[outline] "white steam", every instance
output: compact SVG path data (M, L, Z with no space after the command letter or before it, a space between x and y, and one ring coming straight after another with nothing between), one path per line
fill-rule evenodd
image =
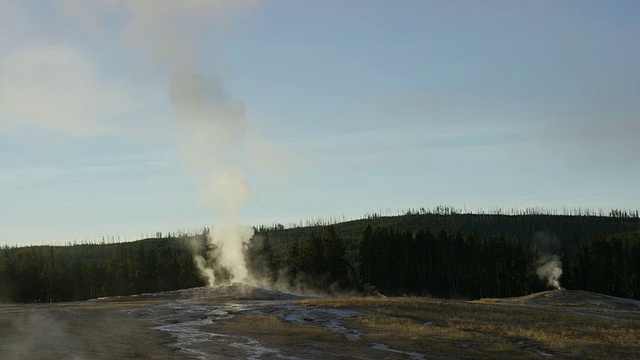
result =
M52 34L50 41L17 46L6 36L0 35L0 44L9 51L0 55L0 106L6 116L0 115L0 124L19 129L46 127L68 135L83 137L101 135L143 136L167 141L167 146L178 146L186 168L198 184L200 203L211 212L214 225L208 236L206 248L201 243L194 247L194 261L209 285L226 281L250 282L243 252L252 235L252 229L241 226L241 207L255 197L248 182L282 180L293 162L290 154L261 137L247 116L244 105L231 96L211 68L218 50L214 46L219 35L258 4L253 0L181 0L171 1L139 0L51 0L48 5L59 18L49 23L40 23L37 9L24 2L19 5L1 5L0 28L28 38L30 28ZM77 32L85 38L75 44L57 40L58 35ZM171 120L167 126L163 111L168 101L172 105ZM131 66L123 71L128 79L117 79L112 69ZM33 26L5 26L28 24ZM90 41L91 47L83 48Z
M552 256L546 256L539 259L537 263L537 267L536 272L538 276L541 280L546 280L548 286L558 290L562 289L559 280L563 272L562 269L562 263L556 254Z
M252 228L240 226L240 208L254 197L248 183L248 169L259 169L262 164L256 164L256 158L265 161L264 154L279 154L251 128L243 104L234 100L215 76L198 64L211 63L211 59L199 59L204 55L212 53L211 44L218 32L253 5L253 1L187 0L165 2L113 0L109 2L65 0L64 10L86 27L90 35L98 39L113 32L119 35L121 49L135 56L147 71L160 74L169 85L168 94L174 110L183 161L197 182L200 190L200 199L204 206L212 211L216 222L208 234L206 249L194 249L194 262L210 286L222 281L245 282L250 281L243 250L253 234ZM121 21L115 22L117 28L104 31L108 24L114 24L113 15ZM222 280L216 279L217 274L223 274Z
M162 57L170 56L171 52L165 53L165 48L169 47L178 53L171 62L175 67L172 71L170 79L170 99L175 111L175 116L185 133L182 152L185 163L199 182L201 201L214 211L216 223L208 235L206 259L201 255L195 255L194 260L201 274L211 287L216 283L215 272L225 273L224 281L235 282L248 282L248 272L244 256L244 249L252 235L252 229L239 225L241 207L253 197L248 183L246 170L239 164L246 155L248 123L243 105L233 100L220 81L207 73L195 71L195 67L190 61L196 49L191 47L188 41L181 42L169 36L168 41L161 43ZM144 8L137 10L137 18L143 20L145 26L136 35L144 39L146 35L157 39L155 32L148 32L149 24L159 23L161 33L165 31L167 25L182 21L204 21L199 13L204 2L198 2L198 6L182 8L181 18L171 19L171 12L163 12L161 16L166 17L162 22L148 21L147 16L155 18L157 14L154 10L147 15ZM189 22L178 26L192 26Z
M213 267L226 273L226 280L233 282L248 282L248 272L244 257L244 248L253 234L252 229L238 225L241 207L253 197L249 187L245 169L236 163L245 153L248 122L242 105L234 101L216 79L203 75L199 75L185 67L175 70L171 80L171 100L176 112L176 117L186 131L187 136L183 148L185 162L197 177L200 184L202 200L215 211L217 223L208 236L209 245L206 259L196 256L195 262L201 274L211 286L215 283Z
M140 95L130 91L126 95L122 93L123 82L112 79L100 80L99 68L85 52L67 45L34 45L0 55L0 126L12 128L27 128L31 127L52 129L61 133L78 137L98 135L116 131L119 125L119 119L139 109Z
M212 267L207 264L207 260L201 255L194 255L194 262L199 271L201 276L207 280L207 286L215 286L215 277L214 272Z

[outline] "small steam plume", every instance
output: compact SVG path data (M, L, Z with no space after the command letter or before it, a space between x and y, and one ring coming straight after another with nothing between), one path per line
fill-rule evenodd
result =
M558 290L562 289L559 280L563 272L562 269L562 264L560 260L556 255L542 257L538 260L536 272L540 280L546 280L548 286Z

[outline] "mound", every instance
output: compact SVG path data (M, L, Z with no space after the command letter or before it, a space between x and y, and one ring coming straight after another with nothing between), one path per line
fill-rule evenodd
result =
M578 290L572 290L560 289L540 292L520 297L501 299L482 299L477 302L488 303L518 304L527 305L558 306L567 307L608 309L629 310L640 310L640 301L622 298Z
M226 286L206 287L201 287L185 289L173 291L124 296L116 296L99 298L90 301L104 302L147 301L168 300L172 301L185 300L206 302L211 301L252 300L299 300L306 299L306 297L285 293L280 291L256 287L238 283Z

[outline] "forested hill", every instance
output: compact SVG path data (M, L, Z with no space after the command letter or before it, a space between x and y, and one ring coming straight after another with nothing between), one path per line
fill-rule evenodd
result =
M193 241L202 241L202 236L195 237L173 237L144 239L132 242L87 244L59 246L0 247L0 302L51 302L83 300L105 296L124 295L173 290L204 285L193 264L193 251L191 245Z
M532 214L503 215L499 214L459 214L445 210L434 213L410 213L400 216L370 216L366 219L321 226L285 228L280 226L260 230L268 235L276 264L286 264L293 274L302 273L320 280L310 281L317 287L325 289L333 282L359 284L366 294L369 285L386 295L426 295L453 298L509 297L528 294L544 290L554 286L547 272L551 266L559 277L561 286L610 295L640 299L640 220L636 212L614 211L608 217L589 214L568 215ZM336 253L344 253L342 266L338 265Z
M245 252L245 258L252 276L293 288L327 292L343 291L366 293L378 291L386 295L426 295L455 298L505 297L523 295L548 288L547 281L536 272L551 256L563 270L561 284L569 288L640 299L640 221L637 212L616 211L604 217L590 214L556 215L534 213L509 215L495 214L460 214L443 207L435 212L412 212L399 216L372 215L360 220L286 228L281 225L256 228L256 233ZM164 291L205 285L194 264L194 254L206 256L205 235L207 228L198 235L159 237L130 242L56 246L0 247L0 302L39 302L81 300L95 297ZM225 270L216 271L216 281L225 279Z
M473 234L479 237L485 237L498 235L513 244L529 245L542 239L563 241L568 241L575 238L587 238L595 233L605 236L612 235L625 236L640 232L640 219L637 212L613 211L607 216L585 215L554 215L537 213L512 215L492 214L467 214L453 212L446 208L436 212L409 212L405 215L391 216L381 216L374 214L362 219L332 224L347 242L359 239L367 226L393 228L400 231L409 230L413 232L426 229L436 232L443 230L449 233ZM263 228L263 232L268 230L271 243L275 245L280 243L322 234L327 223L321 223L314 226L284 228L281 224Z

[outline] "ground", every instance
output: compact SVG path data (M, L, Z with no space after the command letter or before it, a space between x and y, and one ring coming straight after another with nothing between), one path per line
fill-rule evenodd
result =
M90 301L58 304L0 305L0 359L352 359L502 359L525 358L537 359L550 357L573 359L640 359L640 302L584 292L564 290L550 291L513 299L485 299L478 301L452 301L422 298L326 298L298 296L240 285L226 287L190 289L172 292L100 299Z

